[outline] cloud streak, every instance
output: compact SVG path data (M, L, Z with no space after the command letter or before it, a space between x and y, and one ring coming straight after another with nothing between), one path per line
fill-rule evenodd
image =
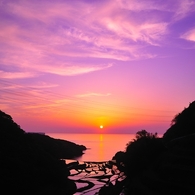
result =
M194 41L195 43L195 28L191 30L190 30L182 35L181 38L185 39L189 41Z
M144 1L131 0L133 1L123 0L105 1L89 3L86 1L54 1L36 1L27 1L3 1L0 7L0 22L1 26L0 37L1 46L0 51L0 64L5 67L6 65L6 70L0 66L0 68L3 78L14 78L12 79L31 77L48 73L63 76L73 76L103 70L112 67L115 62L120 61L124 62L136 60L141 60L159 57L155 50L162 47L167 44L171 45L171 39L168 38L172 32L170 27L184 18L191 16L195 10L195 2L188 0L179 0L171 3L167 1L154 0ZM193 29L176 36L187 40L194 41L194 31ZM15 76L13 73L15 69ZM104 60L107 60L105 64Z
M64 76L73 76L77 75L84 74L96 71L101 70L108 68L112 66L112 64L108 64L110 65L97 66L99 65L95 66L81 66L77 65L65 66L67 65L63 66L64 65L55 67L49 66L42 66L40 70L40 71L50 73L59 75Z
M96 96L103 97L109 96L112 94L110 93L103 94L99 93L87 93L85 94L81 94L76 96L81 98L88 97Z
M0 71L1 79L21 79L34 77L39 76L35 73L31 72L8 72Z
M142 59L146 59L150 56L154 57L157 55L146 52L145 47L152 46L161 46L169 31L169 24L168 20L164 20L164 12L170 12L169 20L173 20L176 16L181 18L187 15L189 11L193 11L194 4L189 1L178 1L170 10L169 3L159 4L155 1L150 1L150 3L143 1L134 1L116 0L115 2L111 1L97 2L90 4L84 1L74 1L70 4L69 2L53 1L32 2L28 1L18 1L16 5L15 1L3 2L1 6L1 36L0 40L3 45L0 50L2 54L1 63L11 66L15 66L20 68L27 68L31 67L37 71L41 71L47 67L48 71L43 71L66 76L83 74L104 69L111 66L107 65L103 68L101 64L96 66L86 65L85 67L76 65L72 62L65 69L63 62L70 58L80 58L81 61L86 61L87 58L117 60L124 61ZM51 66L51 58L56 60ZM10 16L6 17L5 13ZM147 18L145 16L147 11Z

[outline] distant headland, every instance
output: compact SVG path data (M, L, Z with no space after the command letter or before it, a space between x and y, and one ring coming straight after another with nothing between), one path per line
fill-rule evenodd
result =
M1 149L0 147L1 169L1 178L3 179L1 185L2 186L1 191L3 191L7 194L11 194L13 190L19 194L29 194L27 195L36 194L65 194L69 195L73 194L76 190L76 186L74 182L68 179L69 171L66 167L65 161L59 159L71 159L82 155L84 150L86 150L85 146L76 144L68 141L57 139L52 138L46 135L42 132L37 133L33 132L28 133L21 129L19 125L14 122L11 116L7 114L0 110L0 141Z

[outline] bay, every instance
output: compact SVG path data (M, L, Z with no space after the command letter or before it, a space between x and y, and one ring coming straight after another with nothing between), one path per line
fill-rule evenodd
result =
M105 173L103 172L99 169L102 163L106 161L112 160L112 157L119 151L125 151L126 147L127 144L135 138L135 134L77 134L55 133L48 133L47 135L54 138L61 139L73 142L77 144L86 146L88 148L84 153L83 155L73 160L69 160L65 159L67 164L71 162L77 162L80 164L87 163L87 165L90 161L93 165L93 169L95 169L96 170L89 173L87 173L84 171L77 175L77 173L75 176L75 170L71 170L70 174L74 174L69 176L70 180L74 180L78 190L89 185L85 182L90 182L94 184L94 186L89 189L81 191L82 192L77 191L74 195L96 195L100 189L102 187L106 184L105 183L98 180L98 178L94 178L94 176L105 176ZM118 176L114 175L113 176L110 170L106 175L112 175L111 180L115 180ZM96 164L96 162L99 162L100 164ZM81 181L83 182L85 183L81 183ZM95 164L92 163L95 162Z
M73 142L77 144L86 146L88 148L81 157L78 157L77 160L82 161L97 161L95 162L107 161L111 160L115 153L119 151L125 151L126 145L130 141L134 138L135 138L135 134L76 134L56 133L47 133L47 135L54 138L61 139Z

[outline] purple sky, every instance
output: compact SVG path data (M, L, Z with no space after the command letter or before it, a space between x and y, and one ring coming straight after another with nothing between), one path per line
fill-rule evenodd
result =
M195 100L195 0L101 0L97 1L83 0L44 0L40 1L36 0L31 1L25 0L0 0L0 109L10 115L25 131L95 133L102 131L106 133L133 133L142 129L152 132L164 133L169 127L174 116ZM104 126L103 130L99 129L100 124Z

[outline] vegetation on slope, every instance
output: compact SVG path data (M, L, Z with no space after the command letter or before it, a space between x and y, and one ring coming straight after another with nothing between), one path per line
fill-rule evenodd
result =
M163 137L166 142L173 140L173 139L185 136L190 135L195 133L195 101L191 103L190 103L188 107L184 109L181 113L179 113L173 118L171 126L165 133Z
M1 111L0 112L0 171L2 180L1 181L1 191L5 190L6 194L9 194L17 192L19 194L26 194L31 195L36 194L73 194L76 190L76 186L73 182L68 179L69 172L64 161L59 159L64 158L69 158L77 156L82 154L82 152L85 148L84 146L80 146L70 142L62 140L57 140L44 135L36 134L30 134L21 129L20 126L13 121L11 116Z
M100 191L98 195L118 195L122 190L124 195L172 195L195 194L195 176L194 178L195 172L195 101L190 103L188 108L185 108L181 113L177 114L173 120L170 128L165 133L162 138L159 138L155 132L155 135L144 130L137 132L134 140L128 143L125 152L117 152L113 158L121 172L124 172L127 177L120 182L117 182L115 186L111 185L104 186Z

